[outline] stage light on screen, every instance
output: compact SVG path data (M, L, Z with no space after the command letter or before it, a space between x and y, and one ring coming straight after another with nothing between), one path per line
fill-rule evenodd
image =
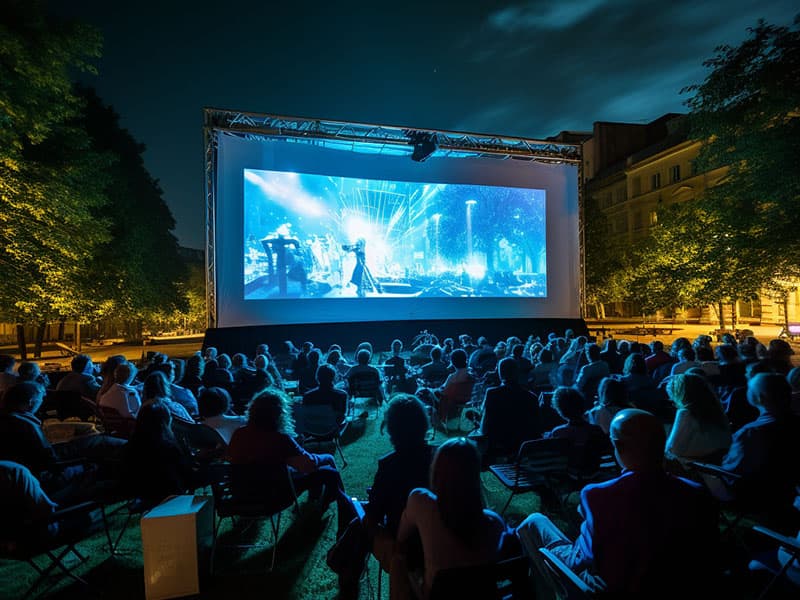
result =
M358 298L503 297L543 298L547 296L546 249L546 206L544 190L481 185L431 183L338 177L301 173L244 169L244 296L245 300ZM312 198L312 210L305 204ZM312 213L320 218L306 218Z

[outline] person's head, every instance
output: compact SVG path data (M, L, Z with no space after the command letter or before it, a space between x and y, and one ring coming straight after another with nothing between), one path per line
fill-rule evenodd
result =
M15 384L8 388L3 396L3 403L7 411L12 412L25 412L36 413L41 406L46 392L44 386L37 382L33 381L23 381Z
M513 358L519 359L522 358L525 347L523 344L515 344L512 348L512 354Z
M247 422L258 429L268 432L279 432L290 436L294 436L294 423L291 412L290 401L284 393L274 388L267 388L254 396L248 405L247 412Z
M617 352L617 343L615 338L609 338L605 340L604 350L607 352L613 353Z
M325 387L327 388L332 387L336 376L336 370L330 364L324 363L318 367L316 371L316 380L320 387Z
M116 366L113 375L113 381L118 384L125 385L130 385L136 375L137 371L136 367L131 363L126 361Z
M29 381L36 381L41 374L41 370L39 364L33 361L26 361L21 363L17 369L18 382Z
M773 361L791 364L791 357L794 353L794 351L789 343L782 339L771 339L768 345L767 352L768 357Z
M452 351L452 348L453 350L455 344L453 338L449 337L448 337L444 339L443 344L443 348L447 350L448 351Z
M150 401L159 398L171 398L171 390L167 375L161 371L153 371L146 377L143 385L142 398L143 401Z
M603 406L627 407L631 406L628 400L628 394L626 385L620 378L608 376L602 379L598 386L598 403Z
M428 413L424 405L415 395L399 393L392 396L387 406L384 417L383 425L388 433L392 445L396 451L401 452L425 446L427 433L430 427Z
M467 360L468 360L466 352L462 349L456 349L451 353L450 358L452 364L456 369L467 368Z
M487 338L483 336L479 336L477 341L477 345L482 347L485 346L489 345L488 339Z
M235 353L231 359L232 367L236 369L240 369L246 367L248 361L247 356L243 353Z
M337 365L341 361L342 357L341 352L338 350L333 349L328 352L326 359L326 363L330 365Z
M542 363L550 363L554 361L552 353L548 348L543 348L540 352L538 356L538 360Z
M503 358L506 354L507 347L505 341L499 341L495 346L493 351L497 358L499 359Z
M356 349L356 353L360 352L363 348L364 349L368 351L370 356L371 356L373 352L373 348L371 343L367 341L364 341L359 344Z
M681 362L691 362L695 360L696 356L695 350L691 346L687 346L678 350L678 357Z
M735 336L731 333L725 332L727 333L722 334L721 338L720 338L722 343L727 345L731 345L735 347L737 343Z
M632 353L626 357L623 368L623 373L626 374L647 375L647 370L645 360L643 355L638 353Z
M518 373L519 371L517 363L512 357L507 357L500 360L498 364L498 373L501 381L507 384L516 383L518 380Z
M748 380L752 379L756 375L760 373L771 373L775 372L772 364L767 360L756 360L747 364L745 371L745 375Z
M766 412L779 415L790 413L792 389L786 377L779 373L758 373L748 380L747 387L747 396L748 402L762 413Z
M205 350L204 357L206 361L212 360L217 358L218 352L217 348L212 346L208 346Z
M684 337L678 337L672 342L670 351L671 355L675 357L679 357L679 351L683 348L687 347L691 347L691 343L688 338Z
M739 356L735 345L727 343L724 343L717 346L714 351L717 359L720 364L731 364L740 362Z
M112 379L117 366L127 361L125 355L112 355L105 360L101 368L100 373L104 380L108 379Z
M654 470L663 468L664 452L666 441L666 435L662 422L654 415L646 411L634 408L620 410L611 421L609 435L615 450L616 457L622 467L631 470Z
M397 339L394 339L391 344L391 348L393 355L397 355L401 352L403 348L403 344L401 340Z
M263 354L266 355L269 353L269 348L268 344L264 343L263 343L256 345L255 355Z
M362 349L358 351L356 357L358 365L366 365L369 363L371 355L368 349Z
M254 362L254 367L258 370L264 371L268 368L269 364L269 360L266 355L260 354L255 357Z
M462 334L460 335L459 336L459 342L462 347L464 346L468 346L472 344L472 337L466 334Z
M170 359L164 363L160 363L153 367L151 373L163 373L166 378L167 378L167 382L171 384L175 379L175 366Z
M654 340L650 343L650 347L653 353L659 353L663 351L664 350L664 346L662 341L658 340Z
M205 367L205 362L202 356L198 353L191 356L187 361L187 374L188 374L195 378L201 378L203 375Z
M678 409L686 409L701 423L705 423L721 425L728 421L716 394L706 378L701 375L687 372L672 376L667 383L666 390L669 397Z
M476 536L479 530L477 526L483 515L483 506L480 471L481 463L480 455L476 446L473 442L464 437L447 439L436 451L431 465L430 488L437 497L438 510L446 528L459 539L468 543Z
M86 354L78 354L73 357L71 361L71 368L73 372L88 374L92 374L93 370L93 364L90 356Z
M308 354L308 359L309 365L311 369L315 369L320 363L322 356L321 351L315 348L311 350Z
M627 357L630 353L630 342L626 340L620 340L618 344L618 351L621 356Z
M131 439L174 440L174 435L171 428L172 418L168 407L161 398L157 398L152 402L143 404L139 410L136 417L136 424Z
M225 353L220 353L217 357L217 362L218 368L226 369L230 369L232 365L231 359L229 355Z
M200 416L204 418L213 417L225 414L230 410L231 402L231 397L228 391L223 388L213 386L211 387L203 388L198 398L198 409Z
M800 392L800 367L793 367L787 375L787 380L791 388L793 393Z
M737 345L738 352L742 360L749 363L758 359L757 354L756 347L756 343L749 343L745 341Z
M14 367L16 363L16 359L12 355L4 354L0 354L0 373L6 372L7 373L13 373Z
M434 345L431 349L429 354L431 361L436 362L441 361L442 355L442 349L439 345Z
M715 359L713 350L710 346L702 345L696 347L695 351L697 360L703 362L712 361Z
M554 409L561 417L567 421L574 421L583 419L584 407L584 396L580 391L574 388L566 386L559 386L554 390L551 402Z
M588 360L593 363L600 360L600 348L597 344L593 343L585 344L585 353Z

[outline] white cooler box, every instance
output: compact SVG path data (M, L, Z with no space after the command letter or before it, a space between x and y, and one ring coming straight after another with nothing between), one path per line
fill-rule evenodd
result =
M182 495L169 498L145 514L140 521L144 563L145 592L147 600L159 600L196 594L200 593L200 578L207 566L207 558L212 543L214 510L212 497Z

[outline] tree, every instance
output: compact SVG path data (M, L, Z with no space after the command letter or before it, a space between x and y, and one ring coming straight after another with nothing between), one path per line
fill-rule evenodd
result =
M760 287L783 288L786 281L800 276L800 244L796 243L800 222L800 179L797 175L797 166L800 161L800 14L790 27L773 26L761 21L749 31L749 37L737 47L721 46L716 49L716 55L703 64L713 69L702 83L685 88L694 95L689 99L691 136L704 142L696 164L699 171L706 171L727 165L730 169L719 184L707 190L702 201L702 209L712 216L715 231L723 242L719 249L726 249L730 264L720 263L708 277L712 282L724 274L729 279L747 283L747 293ZM723 293L732 297L729 289Z
M74 124L83 103L72 91L71 75L73 70L94 71L89 61L99 55L100 37L96 30L80 24L56 21L46 17L40 1L6 1L0 20L0 247L4 248L0 260L0 317L18 324L18 338L23 359L26 355L23 323L37 324L41 333L47 320L77 316L98 307L96 299L81 288L81 272L97 245L106 240L105 221L94 216L106 200L102 192L107 157L92 151L86 133Z
M86 284L92 286L95 297L106 299L106 313L134 321L138 330L142 319L156 313L163 314L187 309L188 303L182 288L187 274L184 262L179 255L177 239L172 233L175 221L158 184L146 170L142 156L145 148L119 125L119 117L111 107L104 105L93 89L81 88L79 92L86 102L85 126L96 152L112 154L115 158L107 170L108 180L105 187L108 203L102 207L102 215L111 220L108 239L98 247L87 270L93 277Z

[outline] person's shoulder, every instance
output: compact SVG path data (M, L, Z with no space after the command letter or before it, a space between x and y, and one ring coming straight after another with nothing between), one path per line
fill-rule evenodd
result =
M437 497L433 492L426 488L415 488L410 491L407 501L407 507L414 508L433 507L436 503Z

